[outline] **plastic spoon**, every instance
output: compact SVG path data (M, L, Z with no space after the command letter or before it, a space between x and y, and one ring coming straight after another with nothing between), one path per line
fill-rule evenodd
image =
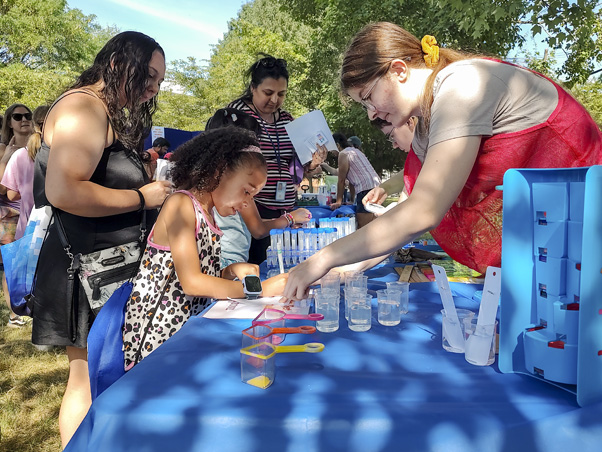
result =
M324 348L324 345L320 343L309 343L302 345L280 346L276 346L268 342L260 342L260 343L247 347L241 349L241 380L250 385L264 389L270 386L274 380L275 376L275 354L280 353L304 352L315 353L321 352Z
M306 325L298 327L274 328L268 325L254 325L242 331L242 347L244 348L262 342L269 342L275 345L280 344L284 339L286 334L311 334L316 331L316 327Z
M433 264L432 266L446 316L449 322L442 321L445 331L445 335L451 347L460 350L464 350L464 339L452 295L445 269L443 267Z
M305 315L301 314L289 314L284 312L277 309L269 308L264 308L261 312L252 322L252 326L258 325L262 325L269 324L273 322L277 322L281 320L288 319L306 320L310 320L314 321L323 320L324 316L321 314L314 313Z
M483 294L479 310L477 322L474 333L468 337L465 346L465 356L468 361L476 365L486 365L488 360L494 336L496 315L499 301L501 286L501 269L497 267L488 267L484 283Z

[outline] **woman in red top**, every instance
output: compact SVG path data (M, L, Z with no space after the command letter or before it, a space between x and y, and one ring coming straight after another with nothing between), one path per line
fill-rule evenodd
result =
M334 267L373 258L364 268L429 230L442 248L454 259L482 273L489 266L501 266L502 194L494 188L501 184L505 171L510 168L553 168L589 166L602 163L602 137L599 129L585 109L560 86L540 75L514 65L438 47L434 37L426 35L421 41L398 25L382 22L368 25L355 36L344 57L341 79L342 88L351 98L365 106L370 119L379 118L399 128L412 116L418 116L420 120L405 167L405 184L410 196L407 200L347 238L337 241L291 271L285 293L289 298L302 297L309 285ZM376 188L364 201L382 201L385 197L384 190Z

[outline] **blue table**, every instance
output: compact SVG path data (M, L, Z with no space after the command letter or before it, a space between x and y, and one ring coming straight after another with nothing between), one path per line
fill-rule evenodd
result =
M499 373L498 366L478 367L468 364L462 355L445 352L441 346L441 302L434 283L415 283L410 288L410 312L396 328L378 325L374 309L372 329L364 334L349 331L343 315L339 331L329 334L289 335L284 344L318 341L326 345L324 352L317 354L282 354L277 356L277 372L274 384L265 391L240 382L240 331L251 324L249 320L213 320L194 317L173 337L97 398L66 451L179 451L218 452L408 451L481 452L486 451L573 452L600 451L602 446L602 403L580 409L571 393L524 375ZM457 306L477 310L472 294L480 286L452 283ZM390 268L382 267L372 271L371 289L376 289L395 277Z

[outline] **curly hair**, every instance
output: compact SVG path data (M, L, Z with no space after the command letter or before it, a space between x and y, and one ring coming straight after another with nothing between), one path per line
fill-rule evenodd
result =
M243 167L267 168L265 159L260 152L250 152L246 149L250 146L260 147L258 141L253 132L234 126L228 126L208 131L195 137L181 145L175 150L170 160L174 165L171 173L173 183L177 189L189 190L194 189L206 193L211 192L217 188L224 173L236 170Z
M92 66L84 71L69 89L74 89L92 85L103 79L105 85L99 94L107 106L113 127L122 142L128 149L140 151L144 136L150 131L151 119L157 107L156 96L148 101L141 104L139 100L146 88L149 76L149 63L155 50L158 51L165 57L164 51L154 39L140 32L127 31L118 34L108 41L97 55ZM120 104L120 93L123 88L125 96L125 107Z

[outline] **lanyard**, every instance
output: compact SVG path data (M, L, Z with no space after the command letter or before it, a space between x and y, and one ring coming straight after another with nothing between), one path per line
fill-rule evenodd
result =
M280 152L279 135L276 130L276 146L274 146L274 142L264 123L268 124L258 113L258 116L261 120L261 126L263 130L267 136L272 146L276 153L276 157L277 161L279 176L281 176L281 161ZM274 122L274 126L277 130L276 119L276 115L277 114L273 113Z

